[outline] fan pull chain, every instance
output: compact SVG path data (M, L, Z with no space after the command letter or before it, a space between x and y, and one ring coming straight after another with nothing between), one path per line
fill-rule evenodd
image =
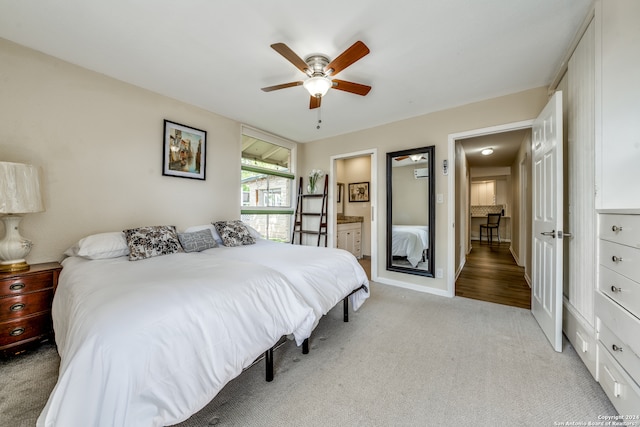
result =
M321 106L317 108L318 117L317 126L316 128L319 130L321 126L322 121L321 118Z

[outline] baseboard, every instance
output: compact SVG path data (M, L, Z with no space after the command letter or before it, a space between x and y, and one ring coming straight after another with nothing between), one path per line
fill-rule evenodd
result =
M457 280L463 269L466 262L466 257L462 257L461 262L456 271L454 280Z
M512 255L512 256L514 259L514 260L518 266L522 267L522 264L520 263L519 258L515 252L513 248L513 246L510 246L509 250Z

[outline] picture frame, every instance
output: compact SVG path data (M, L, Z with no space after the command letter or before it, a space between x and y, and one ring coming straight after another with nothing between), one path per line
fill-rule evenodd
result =
M349 183L348 186L349 202L369 202L369 182L360 182L356 183Z
M202 180L206 180L206 131L195 128L164 119L163 146L163 175Z

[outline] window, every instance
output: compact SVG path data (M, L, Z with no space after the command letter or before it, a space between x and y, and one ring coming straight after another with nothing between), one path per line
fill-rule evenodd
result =
M248 127L243 127L242 133L241 180L241 219L254 228L262 235L271 240L290 242L293 211L294 184L295 176L292 169L293 160L296 144Z

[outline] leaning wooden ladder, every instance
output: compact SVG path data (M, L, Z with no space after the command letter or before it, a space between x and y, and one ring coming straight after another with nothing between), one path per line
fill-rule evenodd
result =
M327 230L328 186L328 176L325 177L323 192L320 194L303 194L303 178L300 176L297 197L297 203L294 220L294 226L291 240L291 244L295 244L297 234L298 237L298 244L303 244L303 240L302 235L318 235L317 246L321 245L322 236L324 239L324 246L327 247ZM309 212L304 212L304 200L310 198L321 198L321 211ZM319 220L318 231L305 229L304 217L318 217Z

